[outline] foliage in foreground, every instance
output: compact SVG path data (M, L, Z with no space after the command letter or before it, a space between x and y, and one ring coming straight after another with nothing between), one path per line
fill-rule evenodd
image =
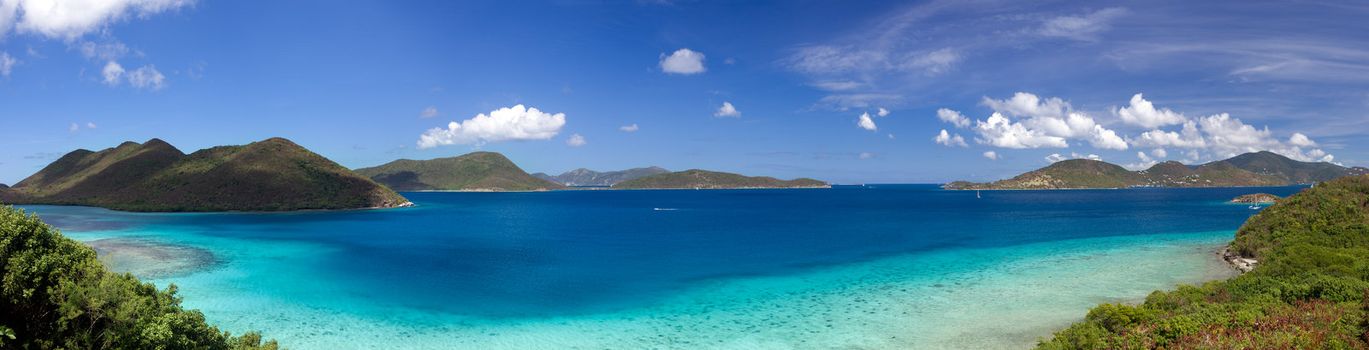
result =
M1241 255L1258 259L1262 264L1252 272L1224 281L1209 282L1200 286L1181 286L1176 291L1155 291L1140 305L1103 304L1092 309L1083 321L1055 334L1053 339L1040 341L1039 349L1369 349L1369 176L1353 176L1330 181L1281 201L1249 219L1237 233L1230 249Z
M92 249L66 237L34 216L7 206L0 206L0 299L0 348L59 349L277 349L275 340L263 342L260 334L250 333L236 337L207 324L201 312L182 309L174 284L159 292L151 283L143 283L131 275L109 272L101 265Z

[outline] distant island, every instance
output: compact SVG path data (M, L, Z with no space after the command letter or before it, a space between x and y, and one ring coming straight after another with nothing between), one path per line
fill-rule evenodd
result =
M67 154L10 188L0 190L0 202L8 204L42 204L95 206L128 211L281 211L315 209L387 208L412 205L407 199L388 189L286 139L272 138L239 146L221 146L200 150L187 155L166 142L154 138L144 143L128 142L96 152L82 149Z
M659 174L622 182L613 186L614 189L742 189L783 188L830 188L829 184L821 181L805 178L790 180L781 180L771 177L753 177L730 173L693 169L684 171Z
M1360 167L1348 168L1325 162L1306 162L1298 161L1267 151L1239 155L1229 159L1191 166L1172 161L1160 163L1140 171L1130 171L1118 165L1096 160L1078 159L1060 161L1043 168L1022 174L1013 178L989 183L958 181L942 185L945 189L964 190L1028 189L1079 189L1102 188L1157 187L1220 187L1281 186L1322 182L1346 176L1369 174L1369 169Z
M581 168L565 172L559 175L553 176L543 173L535 173L531 175L544 180L558 183L567 186L612 186L621 182L658 174L669 173L669 170L659 167L634 168L625 170L602 172Z
M1271 204L1279 200L1279 197L1275 195L1266 193L1256 193L1254 194L1248 194L1239 196L1231 200L1230 203L1251 204Z
M1231 279L1151 293L1139 305L1103 304L1091 309L1082 320L1038 344L1038 349L1168 348L1173 349L1369 349L1369 316L1364 311L1369 302L1369 275L1365 274L1369 253L1369 196L1369 176L1348 176L1326 182L1281 200L1247 220L1236 233L1225 254L1228 261L1247 272Z
M565 188L561 184L531 176L503 155L495 152L473 152L462 156L424 160L413 160L403 159L390 162L379 166L356 169L357 173L399 191L543 191Z

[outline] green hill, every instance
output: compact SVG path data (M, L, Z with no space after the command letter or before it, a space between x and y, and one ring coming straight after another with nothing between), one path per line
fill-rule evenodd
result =
M558 189L565 187L559 184L531 176L501 154L492 152L474 152L462 156L427 160L398 160L375 167L356 169L357 173L399 191L420 191L439 190L462 191L532 191Z
M752 177L729 173L693 169L690 170L653 175L627 181L621 182L613 186L614 189L729 189L752 188L827 188L831 185L821 181L805 178L790 180L781 180L771 177Z
M1319 182L1345 176L1369 174L1369 170L1362 168L1348 168L1325 162L1315 163L1298 161L1270 152L1259 152L1240 155L1226 160L1216 161L1196 166L1189 166L1173 161L1163 162L1144 170L1132 172L1116 165L1096 160L1078 159L1061 161L1010 179L986 183L958 181L943 185L947 189L1068 189L1091 188L1162 187L1229 187L1252 186L1279 186Z
M126 142L116 147L99 151L79 150L71 152L11 188L0 193L0 201L13 204L89 205L129 211L277 211L311 209L346 209L401 206L409 203L402 196L286 139L273 138L245 145L212 147L187 155L164 141L153 139L142 144Z
M1258 261L1252 271L1228 280L1211 282L1198 286L1180 286L1177 290L1151 293L1141 305L1103 304L1089 311L1085 319L1041 342L1040 349L1369 349L1369 253L1369 176L1358 175L1335 179L1281 200L1249 219L1239 230L1229 248L1234 255L1231 259L1251 259Z
M552 176L542 173L531 174L535 177L546 180L569 186L610 186L625 181L653 175L671 172L661 167L652 167L638 168L616 171L600 172L583 168L568 171L556 176Z

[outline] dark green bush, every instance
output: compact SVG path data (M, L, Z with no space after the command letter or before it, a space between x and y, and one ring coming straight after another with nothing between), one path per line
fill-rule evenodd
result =
M251 333L236 337L207 324L201 312L182 309L175 285L159 291L151 284L141 282L131 275L109 272L100 264L91 248L66 237L34 216L4 205L0 210L0 320L0 348L54 349L276 349L276 341L263 342L259 334Z

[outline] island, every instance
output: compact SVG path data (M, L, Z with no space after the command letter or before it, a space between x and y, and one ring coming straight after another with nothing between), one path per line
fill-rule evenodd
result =
M1369 313L1364 312L1369 300L1369 217L1369 176L1357 175L1331 180L1281 200L1250 218L1236 233L1225 254L1227 260L1246 273L1230 279L1151 293L1141 304L1102 304L1090 310L1082 321L1054 334L1053 338L1040 343L1038 349L1169 348L1178 349L1214 348L1277 349L1369 348Z
M956 190L991 190L1008 189L1019 190L1042 189L1088 189L1144 187L1231 187L1284 186L1298 184L1311 184L1347 176L1369 174L1369 169L1359 167L1349 168L1326 162L1302 162L1268 151L1241 154L1228 159L1192 166L1172 161L1158 163L1145 170L1131 171L1117 165L1097 160L1085 159L1064 160L1008 179L985 183L958 181L945 184L942 188Z
M635 168L624 170L602 172L581 168L565 172L559 175L553 176L543 173L535 173L531 176L568 186L594 186L603 187L612 186L621 182L659 174L671 172L664 168L652 166L652 167Z
M356 169L357 173L398 191L468 191L489 192L512 191L541 191L563 189L563 185L531 176L503 155L495 152L473 152L462 156L424 160L399 159L379 166Z
M144 143L128 142L98 152L81 149L67 154L10 188L0 190L0 202L10 204L84 205L128 211L178 212L183 211L282 211L316 209L390 208L411 205L408 200L391 190L353 172L284 138L272 138L239 146L221 146L200 150L188 155L164 141L154 138Z
M1230 201L1230 203L1249 204L1272 204L1280 199L1278 196L1266 193L1256 193L1252 194L1247 194L1236 197Z
M782 180L771 177L754 177L731 173L693 169L684 171L658 174L618 183L611 188L618 189L768 189L791 188L831 188L828 183L817 180L805 178L790 180Z

